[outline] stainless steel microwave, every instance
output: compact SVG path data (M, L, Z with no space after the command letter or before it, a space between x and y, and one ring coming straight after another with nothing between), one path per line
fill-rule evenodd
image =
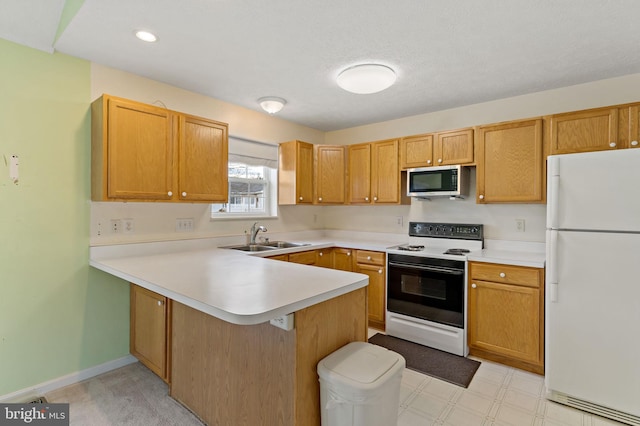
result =
M407 195L413 197L421 197L426 198L444 196L460 198L468 195L469 185L469 172L468 168L458 165L430 167L407 169Z

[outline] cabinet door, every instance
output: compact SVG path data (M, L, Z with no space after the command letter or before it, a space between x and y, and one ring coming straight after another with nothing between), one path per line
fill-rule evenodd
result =
M435 165L448 165L469 164L474 162L474 150L473 129L464 129L460 130L437 133L434 148L434 157Z
M403 169L433 166L433 135L429 134L401 138L400 144L400 168Z
M368 311L369 325L376 328L384 329L385 321L385 276L386 278L385 268L386 267L359 263L356 266L356 272L365 274L369 277L368 294Z
M168 298L138 286L131 284L130 295L130 352L152 371L166 381L169 373L167 358L168 348L167 340L168 330Z
M327 268L333 268L334 264L334 257L332 248L327 248L323 249L317 249L317 256L315 266Z
M279 144L278 179L278 203L281 205L310 204L313 202L313 144L300 141L290 141Z
M488 351L497 354L535 364L542 364L542 352L540 343L541 325L540 317L541 313L540 290L536 288L503 284L485 281L471 280L468 292L468 342L470 347Z
M310 265L315 265L317 260L317 254L316 250L307 251L289 254L288 258L289 262Z
M315 182L316 196L313 203L324 204L330 203L337 204L343 204L346 200L346 190L345 179L346 171L345 146L317 145L315 153Z
M349 170L349 191L351 203L371 203L371 144L358 144L349 146L348 158Z
M121 99L105 98L108 104L107 145L107 194L108 198L129 199L145 199L170 200L174 178L173 171L173 154L172 115L168 110Z
M620 146L617 142L618 132L618 108L602 108L584 111L553 115L550 120L550 154L561 154L615 149Z
M542 132L542 119L537 119L480 127L476 136L477 150L477 203L496 203L543 202L545 198L544 183L544 177L545 173L543 155Z
M334 269L352 272L353 270L353 250L345 248L333 248L334 264Z
M387 203L392 204L400 203L400 180L399 159L398 155L399 149L399 143L398 139L378 142L371 144L371 170L372 174L371 187L371 194L375 204Z
M631 148L640 148L640 106L636 105L630 107L628 111L629 118L628 133L629 131L628 140L628 146Z
M187 115L180 115L179 159L179 190L178 199L192 201L207 201L226 202L228 198L228 148L227 125Z

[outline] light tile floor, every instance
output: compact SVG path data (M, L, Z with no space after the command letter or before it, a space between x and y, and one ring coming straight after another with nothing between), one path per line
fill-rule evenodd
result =
M609 426L622 424L545 400L544 377L476 358L482 363L467 389L406 369L403 373L397 426L453 425L458 426L490 425L509 426L569 425L574 426ZM155 425L174 425L201 424L190 412L168 397L168 386L159 378L139 364L134 364L50 393L46 395L50 402L70 402L71 425L86 425L99 426L128 424L146 426L151 418Z

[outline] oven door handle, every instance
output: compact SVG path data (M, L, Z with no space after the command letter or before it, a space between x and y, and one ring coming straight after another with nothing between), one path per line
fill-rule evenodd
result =
M404 264L392 262L389 262L389 266L393 266L397 267L417 269L425 271L435 272L448 274L453 275L464 275L464 270L460 270L440 267L434 266L429 266L410 264Z

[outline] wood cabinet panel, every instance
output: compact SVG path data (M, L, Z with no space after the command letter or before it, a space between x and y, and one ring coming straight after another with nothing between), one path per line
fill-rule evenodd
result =
M226 201L228 196L228 146L227 127L221 124L188 115L180 116L179 168L180 172L179 198L188 201Z
M381 252L372 251L364 250L356 250L356 262L362 264L366 264L384 266L385 264L385 253Z
M561 154L604 150L620 148L618 140L618 107L603 108L552 115L550 119L550 154Z
M352 272L353 270L353 255L354 250L345 248L333 248L334 265L334 269Z
M434 155L434 163L436 166L443 165L459 165L472 164L474 161L474 146L473 129L462 129L458 130L437 133L435 136Z
M400 143L400 168L404 169L433 166L433 134L424 134L401 138Z
M373 203L378 204L386 203L391 204L395 204L400 203L400 188L399 151L399 139L377 142L371 144L372 149L371 154L371 194L373 198Z
M164 380L169 382L170 369L168 359L170 329L169 324L170 301L165 297L131 283L130 288L130 352L152 371Z
M317 250L310 250L308 251L293 253L289 253L288 258L289 262L310 265L315 265L317 258Z
M283 205L310 204L313 202L314 157L313 144L295 140L284 143L279 144L278 180L278 204Z
M640 106L636 104L626 108L622 108L620 112L624 112L625 119L624 126L621 118L620 129L621 134L620 138L624 145L630 148L640 148Z
M315 148L315 192L314 203L319 204L344 204L346 201L346 170L345 146L317 145Z
M350 203L355 204L364 203L369 204L371 201L371 145L367 143L348 146L348 165Z
M491 264L479 262L469 262L468 303L468 343L471 355L475 355L540 374L544 374L544 269L509 265Z
M315 265L316 266L327 268L334 268L334 252L332 248L325 248L316 250L317 255Z
M369 326L384 331L385 327L386 305L385 306L386 296L386 254L382 252L363 250L355 250L355 259L354 272L364 273L369 277L368 296L368 302L369 308L368 312Z
M542 119L519 121L479 127L476 132L477 172L477 203L532 203L545 201L545 163L543 159Z

